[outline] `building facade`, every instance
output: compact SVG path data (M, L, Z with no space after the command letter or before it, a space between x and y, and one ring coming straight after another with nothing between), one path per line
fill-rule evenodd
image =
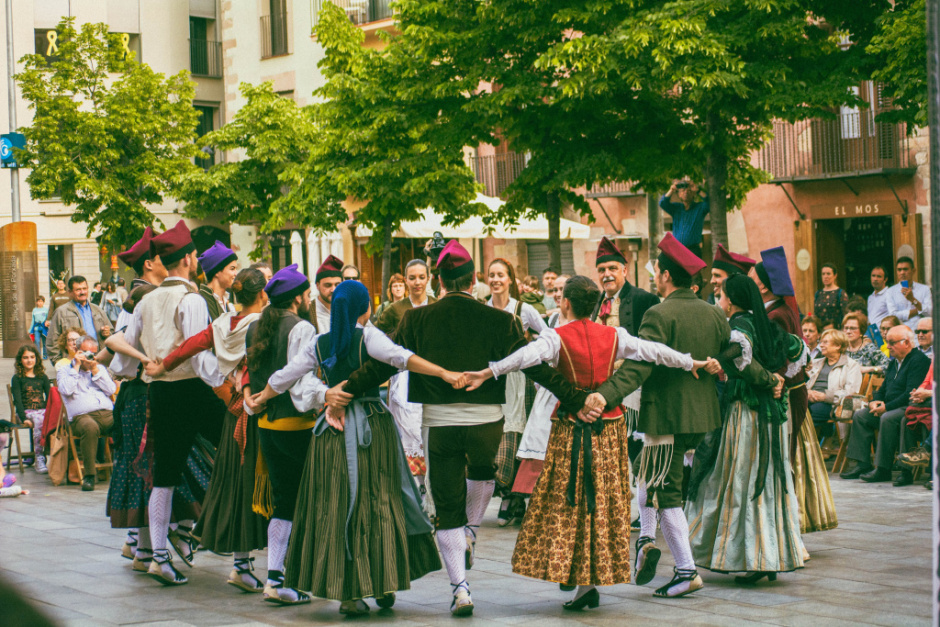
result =
M29 53L48 53L49 35L64 17L74 17L78 28L83 23L107 23L111 33L127 34L127 47L156 71L168 75L188 70L196 84L195 107L202 113L199 134L218 128L224 118L225 105L220 37L220 8L218 0L15 0L13 14L13 49L18 71L22 69L19 59ZM111 278L114 251L101 251L94 237L87 237L85 224L71 222L72 209L56 200L32 200L26 180L27 170L19 172L19 193L22 219L37 224L40 294L48 296L53 285L44 278L66 274L81 274L91 282ZM217 238L228 239L228 230L215 221L186 220L198 241L210 244ZM0 226L11 222L11 177L4 170L0 175ZM182 205L169 198L163 204L149 208L165 226L173 226L182 215ZM30 126L32 115L27 103L16 91L16 121L19 127ZM0 119L8 120L7 64L4 58ZM1 31L6 32L5 14L0 12ZM211 155L206 162L222 157Z

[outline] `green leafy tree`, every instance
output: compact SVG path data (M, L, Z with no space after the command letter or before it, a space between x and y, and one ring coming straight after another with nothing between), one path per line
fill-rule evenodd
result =
M240 85L240 91L245 103L228 124L207 134L198 141L198 146L210 155L229 150L238 154L243 158L213 165L206 170L193 169L180 179L179 197L187 203L186 214L199 218L221 214L225 222L243 225L256 225L263 234L276 231L292 220L305 225L312 219L309 207L295 213L284 202L286 188L281 178L287 169L304 161L315 138L309 110L297 106L294 100L277 96L270 81L257 86L245 83ZM259 237L252 257L258 257L263 252L264 238ZM327 216L317 216L313 222L324 222Z
M523 216L548 218L550 263L560 268L561 253L559 231L562 205L569 205L583 215L592 216L587 200L573 189L626 179L646 188L660 187L684 170L685 155L672 149L683 139L683 123L672 101L663 97L662 90L638 89L629 69L609 65L591 74L590 79L607 86L578 84L586 74L548 61L546 56L575 37L610 38L632 11L635 3L628 0L530 2L526 0L492 0L483 4L446 0L429 3L419 0L399 0L401 30L414 59L421 61L416 85L430 100L447 97L460 111L450 113L454 122L463 126L468 144L506 142L511 150L528 155L526 167L505 192L507 200L498 218L509 226Z
M876 17L884 11L888 2L872 0L858 2L794 0L636 0L622 22L611 32L569 38L540 60L559 71L559 87L569 95L587 97L638 89L669 95L673 102L669 107L685 125L687 137L672 147L675 153L689 157L700 166L687 172L695 178L705 175L711 206L712 246L727 242L726 210L740 206L747 193L767 177L750 164L750 155L769 139L774 118L790 121L831 115L840 104L859 104L848 89L868 76L866 46L874 33ZM850 34L852 45L840 46L844 34ZM607 1L587 5L603 11Z
M27 178L33 198L57 198L74 209L72 221L86 223L89 238L99 232L101 243L117 251L140 236L144 228L156 221L148 206L161 203L181 176L195 167L192 162L197 150L194 143L198 114L193 107L194 85L185 71L167 78L132 57L124 58L118 36L109 34L107 24L84 24L76 30L73 18L66 18L56 27L58 52L47 61L42 55L26 55L21 61L26 68L15 77L34 115L31 126L21 129L28 142L19 157L30 171Z
M913 132L916 127L925 128L928 124L927 49L926 34L926 0L896 0L893 10L885 12L878 20L878 33L873 37L868 50L875 58L873 78L884 83L884 96L890 99L895 108L879 114L879 121L894 122L903 121L909 124L908 131Z
M479 209L472 202L476 188L473 174L463 161L464 132L447 118L447 97L428 99L423 91L412 91L415 67L420 61L410 57L408 50L393 40L383 51L362 48L363 32L352 25L343 11L331 3L323 4L316 34L326 53L319 66L327 82L313 94L321 101L311 106L315 133L305 162L289 166L279 179L290 189L282 208L299 222L322 231L334 231L338 222L347 218L343 204L348 198L365 203L356 213L356 222L374 229L369 250L383 249L383 286L390 275L391 236L403 221L420 219L420 209L432 206L450 222L461 221Z

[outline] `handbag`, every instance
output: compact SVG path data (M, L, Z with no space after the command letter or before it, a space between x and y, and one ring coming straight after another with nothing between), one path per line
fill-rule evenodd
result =
M69 429L67 423L63 419L49 437L49 447L50 451L47 461L48 475L53 485L58 486L67 482L80 483L82 479L77 459L69 460Z

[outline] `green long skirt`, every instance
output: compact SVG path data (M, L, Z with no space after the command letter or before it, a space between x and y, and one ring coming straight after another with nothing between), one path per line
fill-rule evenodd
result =
M358 449L358 493L349 526L348 541L352 559L347 559L345 533L349 499L349 487L344 434L329 430L312 439L300 487L288 552L285 577L287 586L310 592L313 596L342 601L383 596L388 593L410 588L410 582L442 567L431 533L409 536L406 531L399 464L398 433L390 413L374 413L368 420L373 434L370 447Z
M263 549L267 544L267 518L252 511L252 502L259 445L257 417L247 416L244 457L243 461L241 445L235 438L235 430L240 417L230 411L226 414L214 469L196 532L203 546L214 552L246 552Z
M720 446L715 466L702 481L696 499L687 503L685 510L689 523L691 548L696 566L720 572L759 571L785 572L803 567L799 512L789 461L789 444L785 425L768 425L767 429L778 429L782 448L784 472L778 477L773 464L769 464L763 492L755 499L755 484L758 472L758 428L756 414L740 401L731 404L728 417L722 429Z

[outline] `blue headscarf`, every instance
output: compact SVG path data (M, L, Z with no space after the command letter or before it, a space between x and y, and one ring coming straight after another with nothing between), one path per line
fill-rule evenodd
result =
M335 289L332 295L330 325L331 350L330 357L323 362L323 366L328 369L332 369L340 358L345 356L349 349L358 318L368 311L370 303L370 297L367 289L360 281L348 280L340 283Z

